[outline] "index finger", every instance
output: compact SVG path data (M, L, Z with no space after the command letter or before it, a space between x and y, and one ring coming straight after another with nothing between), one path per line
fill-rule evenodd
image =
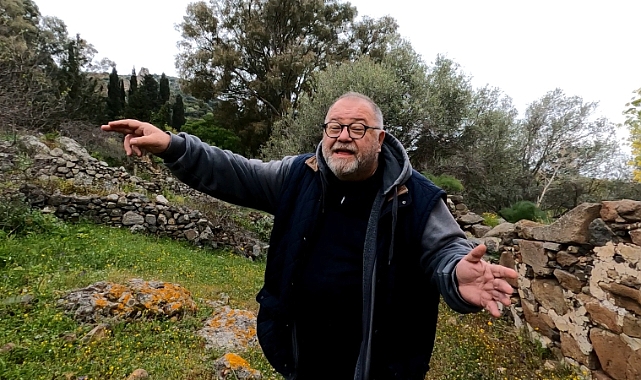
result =
M514 278L512 279L518 278L518 273L514 270L510 268L501 265L491 264L491 270L494 277L505 278Z
M125 119L121 120L111 121L106 125L102 125L101 128L104 131L113 131L125 133L132 133L142 125L142 122L132 119Z

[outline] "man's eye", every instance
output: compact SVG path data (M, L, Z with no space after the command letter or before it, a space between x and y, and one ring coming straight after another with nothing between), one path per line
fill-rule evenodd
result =
M365 128L362 126L351 126L350 130L351 129L354 132L363 132Z

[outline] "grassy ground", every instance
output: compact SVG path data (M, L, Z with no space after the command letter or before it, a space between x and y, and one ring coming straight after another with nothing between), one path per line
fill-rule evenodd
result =
M204 299L218 299L221 292L228 293L232 307L258 309L253 297L261 285L264 262L252 262L226 252L201 250L182 243L131 234L127 231L97 226L59 224L49 220L44 230L16 235L0 231L0 347L10 343L16 346L7 352L0 349L0 379L76 379L83 375L88 379L124 379L137 368L145 368L153 379L211 379L211 363L220 353L205 352L203 340L193 335L212 310L206 306ZM542 370L547 353L516 334L506 321L494 321L484 314L461 317L444 308L431 370L428 379L570 379L574 377L564 368L555 372ZM56 307L56 302L66 291L103 280L123 282L130 277L179 283L191 291L200 308L198 314L178 322L160 321L141 321L114 325L107 339L85 344L80 339L94 326L78 324ZM280 379L270 368L260 350L244 354L252 366L262 371L266 379ZM20 303L24 295L34 296L34 300L28 303Z

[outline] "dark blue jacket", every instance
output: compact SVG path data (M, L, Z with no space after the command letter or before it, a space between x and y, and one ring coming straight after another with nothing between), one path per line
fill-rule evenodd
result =
M387 133L381 154L384 161L383 185L375 198L366 233L363 256L363 339L354 379L424 379L434 342L440 294L452 308L460 312L478 311L459 296L454 269L461 257L469 252L471 246L445 206L443 191L412 169L404 149L396 139ZM260 307L257 330L260 343L267 358L277 371L289 379L296 378L297 346L292 302L295 283L294 278L301 256L323 210L327 168L319 149L316 155L301 155L267 163L242 157L204 144L192 135L173 135L170 147L163 156L168 167L183 181L195 188L223 200L273 213L275 217L267 260L264 285L257 297Z

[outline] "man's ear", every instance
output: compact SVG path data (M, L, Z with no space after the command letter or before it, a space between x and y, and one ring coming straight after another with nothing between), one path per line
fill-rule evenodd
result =
M377 152L380 153L381 151L382 146L385 136L385 131L381 130L378 137L379 143L379 147Z

